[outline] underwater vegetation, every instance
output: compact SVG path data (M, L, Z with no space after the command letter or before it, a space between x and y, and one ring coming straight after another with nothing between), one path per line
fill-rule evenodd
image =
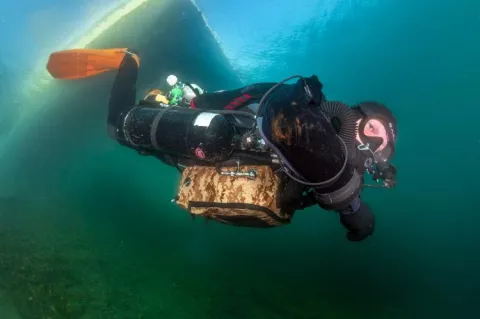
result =
M108 255L100 255L92 238L82 226L82 222L74 218L62 218L62 212L67 205L48 207L47 211L33 210L32 206L39 208L43 205L39 202L26 204L15 198L1 199L0 224L0 291L8 291L8 297L21 317L30 319L85 318L145 318L146 311L127 283L129 279L113 282L114 278L119 278L129 271L131 264L126 263L115 268L107 263ZM136 276L130 276L134 281ZM3 301L0 297L0 307ZM119 272L123 272L119 277Z

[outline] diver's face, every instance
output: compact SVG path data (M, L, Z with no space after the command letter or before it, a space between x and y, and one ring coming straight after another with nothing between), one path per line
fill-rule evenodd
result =
M363 134L366 136L371 137L375 137L382 138L382 144L375 150L372 151L377 152L384 150L388 143L388 135L386 129L383 124L379 121L374 119L370 119L365 125ZM357 140L361 143L363 143L360 138L359 133L357 130ZM359 125L361 120L360 120L358 121L357 122L357 128Z

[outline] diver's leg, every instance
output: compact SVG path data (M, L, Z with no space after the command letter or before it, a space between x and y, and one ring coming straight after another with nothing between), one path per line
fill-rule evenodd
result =
M110 137L117 139L117 128L119 123L121 123L121 118L136 104L136 84L138 73L138 64L131 54L126 54L117 73L110 95L107 123L107 131Z

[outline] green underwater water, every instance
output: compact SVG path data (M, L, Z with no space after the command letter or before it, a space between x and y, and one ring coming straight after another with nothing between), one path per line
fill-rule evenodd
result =
M266 55L272 63L255 70L241 70L243 80L280 80L292 74L319 75L328 98L353 103L368 99L380 100L391 107L399 119L399 139L395 161L399 171L398 187L393 190L367 189L364 194L378 218L374 236L360 243L347 242L337 215L314 208L297 213L292 224L273 230L236 228L194 219L170 202L178 186L179 173L154 159L141 156L110 141L105 134L103 110L113 78L109 75L87 82L55 85L57 97L49 114L42 114L18 143L18 149L2 162L2 180L0 208L0 306L0 319L14 319L14 311L23 318L222 318L274 319L369 318L476 318L480 295L480 235L476 232L480 221L480 209L478 205L480 150L478 122L480 4L473 1L385 1L352 1L349 12L325 25L320 16L297 28L295 37L272 40L268 50L245 49L245 55L262 60ZM170 46L169 60L158 58L154 50L139 52L144 57L139 82L140 91L150 87L180 67L184 75L203 79L210 90L238 87L242 85L206 35L187 26L199 20L185 20L182 26L201 40L194 54L186 51L175 55L175 46ZM123 39L121 30L92 45L98 47L120 45L146 47L159 45L154 41L135 39L135 32ZM159 26L153 34L167 41ZM75 95L73 84L84 94ZM7 313L7 304L17 309Z

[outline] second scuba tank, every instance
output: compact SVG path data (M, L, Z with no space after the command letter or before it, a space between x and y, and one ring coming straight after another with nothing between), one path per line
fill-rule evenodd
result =
M126 141L136 148L154 150L198 159L210 162L222 161L228 158L234 148L234 128L223 115L217 113L181 107L155 108L135 107L126 115L123 125L123 131Z

